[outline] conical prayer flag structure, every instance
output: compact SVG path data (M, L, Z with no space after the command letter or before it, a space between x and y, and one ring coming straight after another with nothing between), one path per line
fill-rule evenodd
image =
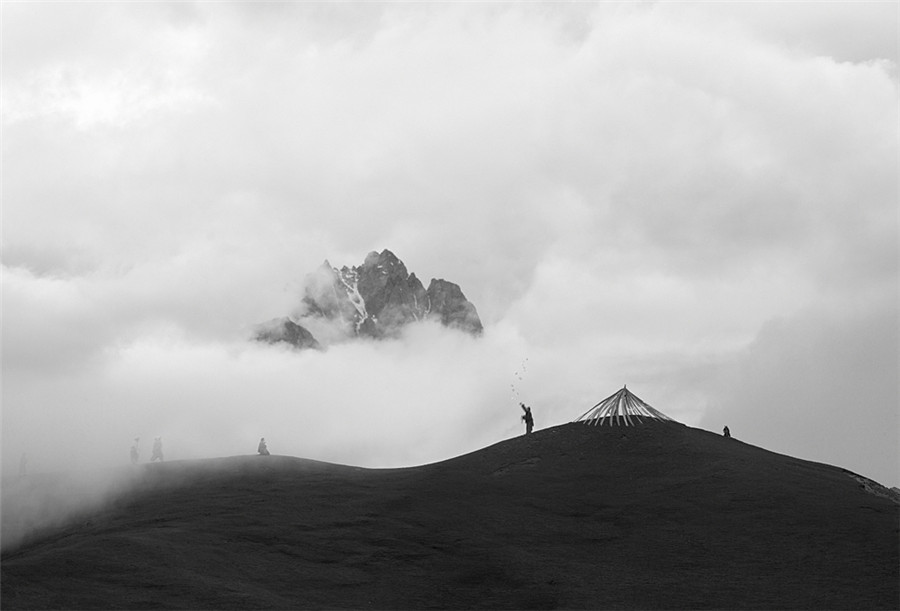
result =
M643 423L643 419L650 418L665 421L673 421L669 417L655 409L628 390L626 385L620 390L603 400L579 417L576 421L594 425L623 425L630 426Z

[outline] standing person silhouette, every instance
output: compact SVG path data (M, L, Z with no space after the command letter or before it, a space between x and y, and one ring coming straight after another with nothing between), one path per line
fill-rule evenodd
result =
M150 462L154 462L158 459L160 462L164 462L162 447L161 437L156 437L154 441Z
M532 432L534 423L533 418L530 407L527 406L523 403L519 403L522 408L525 414L520 418L525 422L526 428L526 436Z
M258 454L264 456L270 455L270 452L268 451L266 442L264 437L260 439L258 447Z
M723 430L723 436L726 437L731 437L730 430L728 426L726 425Z

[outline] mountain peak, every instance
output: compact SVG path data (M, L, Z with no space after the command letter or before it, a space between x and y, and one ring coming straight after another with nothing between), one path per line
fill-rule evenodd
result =
M442 279L432 279L427 290L415 274L409 273L404 263L391 250L371 251L360 266L335 268L326 260L320 268L307 276L301 306L302 312L296 321L289 321L307 332L317 341L306 328L339 327L339 336L381 338L397 336L406 325L426 320L435 320L445 326L478 335L484 330L474 305L468 301L458 285ZM264 341L287 341L302 349L311 346L294 344L288 337L299 337L295 330L281 332L282 339L272 339L271 333L258 332L257 339ZM328 334L334 336L333 329Z
M384 265L394 266L398 264L402 266L403 264L400 260L394 253L387 249L384 249L380 254L376 251L371 251L366 257L362 267Z
M289 317L283 317L274 319L257 327L256 340L263 341L272 344L282 342L287 343L299 348L307 348L318 349L321 347L319 343L311 333L302 326L294 322Z

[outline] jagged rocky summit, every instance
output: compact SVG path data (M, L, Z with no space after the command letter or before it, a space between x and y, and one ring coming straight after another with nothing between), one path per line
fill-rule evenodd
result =
M307 276L303 298L296 316L277 319L258 326L255 339L271 343L286 342L299 348L318 348L322 345L312 332L319 329L330 337L336 335L341 338L365 337L378 339L395 336L408 324L429 320L478 336L484 329L474 305L468 301L458 285L442 279L432 279L427 290L414 273L409 274L403 262L386 248L380 253L370 252L361 266L335 268L326 260L317 271Z
M264 341L270 343L284 342L292 345L298 348L309 348L318 349L322 347L309 330L294 322L288 317L284 317L275 319L257 326L255 338L259 341Z

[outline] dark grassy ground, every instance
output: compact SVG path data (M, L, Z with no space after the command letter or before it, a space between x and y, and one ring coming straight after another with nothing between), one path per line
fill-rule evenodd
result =
M636 427L591 427L575 424L548 429L442 463L409 469L368 470L285 457L240 457L146 466L140 489L93 516L3 553L2 559L2 608L216 609L293 608L706 608L853 609L900 608L900 504L865 490L863 483L842 469L787 457L679 424L655 422Z

